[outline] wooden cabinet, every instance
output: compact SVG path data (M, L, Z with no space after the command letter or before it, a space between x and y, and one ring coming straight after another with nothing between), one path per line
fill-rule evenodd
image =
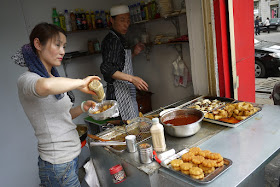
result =
M152 111L152 107L151 98L152 92L148 92L142 91L137 90L137 92L136 99L138 104L138 108L139 112L142 112L140 113L144 114L148 112Z

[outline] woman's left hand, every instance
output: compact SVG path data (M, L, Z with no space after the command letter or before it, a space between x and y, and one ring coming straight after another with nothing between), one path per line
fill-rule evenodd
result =
M88 101L84 102L83 108L86 112L87 111L91 108L94 109L96 105L96 103L95 102L91 100L86 100Z

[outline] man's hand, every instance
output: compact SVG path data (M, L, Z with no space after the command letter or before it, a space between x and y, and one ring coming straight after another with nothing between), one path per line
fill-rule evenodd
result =
M137 43L134 48L133 52L133 56L135 56L139 54L143 49L144 51L145 45L142 43Z
M132 82L135 87L140 90L147 91L148 91L148 85L144 80L139 77L135 76L132 77Z

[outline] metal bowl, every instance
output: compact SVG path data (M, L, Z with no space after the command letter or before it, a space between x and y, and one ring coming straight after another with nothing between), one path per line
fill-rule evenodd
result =
M203 117L204 119L204 114L202 111L195 109L190 108L188 109L179 109L168 112L163 114L160 118L161 123L164 125L165 130L169 135L177 137L187 137L193 135L199 131L201 127L202 121ZM178 116L183 116L181 115L188 117L186 116L193 115L198 116L199 119L196 122L189 124L177 126L175 126L171 124L166 124L165 122L169 120L171 120L177 117Z

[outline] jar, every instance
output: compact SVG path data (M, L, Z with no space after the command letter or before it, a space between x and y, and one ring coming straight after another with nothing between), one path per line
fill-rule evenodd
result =
M100 44L98 40L94 40L93 43L95 52L100 52L101 51Z
M92 40L89 40L88 43L88 51L91 55L92 54L95 52L94 48L94 44Z
M140 162L144 164L148 164L152 162L153 160L153 149L152 145L151 145L147 143L144 143L139 145L139 150Z
M123 182L125 179L126 181L126 175L124 171L122 166L119 164L115 166L114 166L109 169L111 176L112 174L113 182L116 184Z

